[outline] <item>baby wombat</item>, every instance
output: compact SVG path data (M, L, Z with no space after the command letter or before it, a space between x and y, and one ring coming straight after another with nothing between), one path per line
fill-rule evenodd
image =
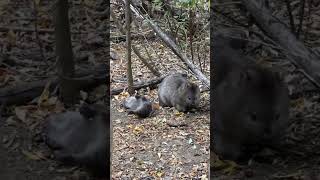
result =
M180 73L177 73L169 75L165 78L164 78L160 85L158 89L159 103L162 106L174 107L179 111L185 112L190 110L194 108L198 108L200 99L200 90L198 86L198 85L188 81L187 76L188 75Z
M107 151L110 141L109 131L110 123L109 125L107 110L104 105L94 104L96 105L83 105L79 111L69 111L52 115L47 118L46 125L44 129L45 141L54 151L55 158L68 164L84 165L89 168L96 176L107 176L107 169L108 159L110 159L110 152Z
M235 160L239 160L247 151L253 147L260 147L269 144L278 144L288 125L289 101L287 86L280 78L278 74L267 69L263 68L252 62L246 57L241 54L238 50L231 48L225 38L219 37L215 39L213 60L216 72L215 77L215 87L213 95L214 99L214 120L212 121L214 130L213 135L214 150L219 155L226 159Z
M152 114L153 110L152 104L146 97L142 96L135 95L137 96L131 96L126 99L123 103L124 106L130 114L131 113L135 114L139 117L144 118L148 117Z

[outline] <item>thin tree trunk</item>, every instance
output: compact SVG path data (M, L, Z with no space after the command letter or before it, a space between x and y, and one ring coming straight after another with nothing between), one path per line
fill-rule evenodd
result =
M57 72L59 77L60 83L60 99L67 105L71 105L75 103L79 95L79 91L69 82L68 78L72 78L74 75L74 65L72 49L70 33L70 30L68 14L68 0L58 0L55 12L55 30L56 44L57 66Z
M315 85L320 88L320 68L319 57L311 50L306 47L302 42L297 39L295 35L288 30L284 23L280 21L272 15L270 11L263 7L263 3L259 0L242 0L243 3L255 19L256 22L267 34L272 39L282 48L282 51L295 66L300 69L305 76Z
M155 67L151 65L150 61L148 62L140 53L137 47L136 49L136 46L132 45L131 45L133 51L141 60L144 65L155 75L159 77L160 77L161 74L154 68ZM110 11L110 14L117 27L122 34L126 34L126 32L122 27L120 24L113 11ZM151 58L148 59L151 60ZM131 37L132 39L132 36Z
M126 36L127 54L127 73L128 87L128 91L130 95L134 94L133 83L132 69L131 54L131 30L131 21L130 0L126 0L125 6L126 6L125 14L126 22Z
M182 53L175 43L156 25L156 23L145 17L140 14L134 6L131 7L131 8L134 13L141 18L145 20L148 24L157 34L166 44L181 60L183 60L188 67L200 81L201 81L208 87L210 87L210 82L208 78L196 67L186 55ZM124 1L126 0L122 0Z

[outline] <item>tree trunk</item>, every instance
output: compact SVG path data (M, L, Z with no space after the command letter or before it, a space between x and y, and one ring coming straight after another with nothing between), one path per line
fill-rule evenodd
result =
M68 0L58 0L55 12L55 30L56 44L57 66L57 73L59 78L60 88L60 97L61 101L65 103L66 105L70 105L74 104L79 96L79 91L74 87L72 83L70 83L68 79L72 78L74 75L74 65L72 47L70 34L70 30L68 14Z
M130 30L131 20L130 1L132 0L126 0L125 6L126 6L125 14L126 22L126 36L127 54L127 73L128 87L128 91L130 95L134 94L133 83L132 69L131 54L131 32Z
M282 48L282 52L287 56L296 67L301 69L306 76L318 87L320 87L320 65L319 58L313 51L309 49L300 41L291 32L286 26L286 25L273 16L268 9L266 9L262 0L242 0L243 4L246 6L247 10L251 13L259 27L263 29L267 34L272 39Z

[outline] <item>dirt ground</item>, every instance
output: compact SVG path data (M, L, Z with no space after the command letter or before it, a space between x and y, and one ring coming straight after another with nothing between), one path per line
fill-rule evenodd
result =
M211 179L289 179L300 179L315 180L320 179L320 165L319 167L320 159L319 152L320 148L319 129L320 122L319 107L319 93L309 96L305 95L296 99L291 98L291 104L290 117L291 123L289 127L284 145L275 150L270 149L266 149L262 152L256 158L252 158L248 163L231 169L226 168L222 170L216 167L211 169ZM213 154L211 161L214 165L220 164L212 160L215 159Z
M78 167L67 166L59 164L58 162L52 159L51 152L41 139L41 135L37 132L40 132L40 128L32 131L26 127L23 123L19 123L8 125L7 121L3 118L0 123L0 135L1 139L0 150L0 179L7 180L39 180L46 179L50 180L83 179L94 179L82 169Z
M21 82L30 82L56 76L55 65L56 61L55 56L55 46L53 18L53 1L31 1L11 0L9 1L0 1L0 24L1 28L0 35L0 88L17 85ZM1 114L7 114L0 119L0 180L38 180L46 179L51 180L82 179L92 179L89 174L79 167L64 166L53 160L51 153L47 146L43 142L41 136L42 123L44 122L44 115L48 114L53 109L40 110L37 103L27 103L18 106L14 105L5 110L1 108ZM91 65L107 60L106 56L109 48L108 42L103 40L102 36L107 28L107 19L104 13L96 14L93 12L103 12L106 8L105 3L101 1L90 1L86 6L77 1L70 1L70 19L72 42L77 67L82 64ZM37 30L35 30L35 24L37 24ZM20 111L14 111L17 107ZM17 117L18 113L23 116Z
M113 149L112 156L113 178L136 179L149 177L169 179L198 178L207 178L209 165L209 111L208 107L202 107L200 112L185 114L182 115L176 114L175 110L167 108L159 110L155 116L149 118L140 119L132 115L128 116L126 112L122 112L120 105L115 101L112 102L111 116L113 123ZM185 126L175 127L170 127L166 122L173 121L180 123L184 122Z
M318 88L313 85L307 77L303 75L300 70L293 66L289 59L277 51L272 50L268 47L263 47L250 51L254 47L259 44L251 43L246 50L251 52L247 53L262 64L260 65L271 67L280 71L283 78L288 85L290 97L290 125L288 126L286 136L282 146L271 149L266 149L255 157L250 159L249 161L239 166L235 166L231 163L222 162L217 159L214 153L211 153L211 179L279 179L283 180L300 179L315 180L320 179L320 170L319 166L320 158L319 154L320 146L319 132L320 130L320 111L319 107L320 93ZM319 3L311 2L307 9L309 14L304 17L300 38L308 48L312 49L314 53L319 54L319 37L320 33L319 28ZM270 0L272 14L289 26L290 22L286 4L280 1L274 1ZM239 9L230 6L230 9L223 9L224 13L228 12L229 18L242 22L244 17L239 13ZM224 22L217 29L224 27L229 23L232 24L231 20L218 13L214 15L213 22ZM259 28L255 26L249 28L245 27L241 28L255 32L260 32ZM301 8L297 8L292 10L294 15ZM300 7L302 3L298 3L296 7ZM231 25L231 27L239 28L236 25ZM296 15L294 19L301 18ZM251 40L256 38L252 35Z
M209 124L210 115L209 91L201 93L201 106L197 112L184 114L179 113L173 108L161 108L149 118L141 119L133 115L128 115L120 105L128 95L124 93L118 95L112 96L111 107L111 117L113 125L112 179L208 179L209 163L209 139L210 141ZM152 54L153 57L160 57L153 59L154 66L163 75L173 71L187 72L181 68L185 65L167 48L163 45L159 39L148 41L148 49ZM116 52L120 59L111 61L111 90L120 87L126 87L126 67L124 42L123 43L111 44L111 52ZM141 62L133 53L133 74L135 82L144 82L156 78ZM138 91L139 95L144 95L153 102L158 103L157 89L144 88ZM138 41L134 43L138 48L143 49L142 44ZM204 86L198 81L193 76L192 81L197 82L202 89ZM171 124L182 124L185 126L172 127ZM209 66L206 67L205 72L209 75ZM209 52L206 56L209 57Z

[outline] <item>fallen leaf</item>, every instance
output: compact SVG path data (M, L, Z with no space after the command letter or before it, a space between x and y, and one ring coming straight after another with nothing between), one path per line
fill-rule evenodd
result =
M133 130L133 133L137 135L141 133L142 131L143 133L143 127L136 126Z
M38 156L38 155L25 150L22 150L22 153L28 158L32 160L39 160L42 158Z
M159 103L153 103L152 105L152 109L155 110L159 110L160 108L160 107Z
M175 113L175 117L176 116L180 117L184 115L184 113L182 112L176 111Z
M213 168L218 170L222 170L224 174L226 174L230 175L236 171L239 167L234 161L226 160L221 160L218 158L217 157L212 165Z
M14 120L13 116L11 116L7 118L6 123L6 124L10 126L11 125L15 125L18 123Z
M156 176L158 177L162 177L164 174L164 172L162 171L157 171Z
M40 1L40 0L34 0L34 1L37 7L38 5L39 7Z
M15 107L15 114L17 118L23 122L26 122L26 118L27 110L20 107Z
M88 97L88 93L84 91L80 91L80 96L82 100L86 100Z
M38 100L38 106L44 106L48 105L46 104L49 98L50 94L50 90L49 90L51 82L49 81L48 81L45 86L45 87Z
M8 40L11 45L15 45L16 41L16 35L13 30L9 30L7 36Z

